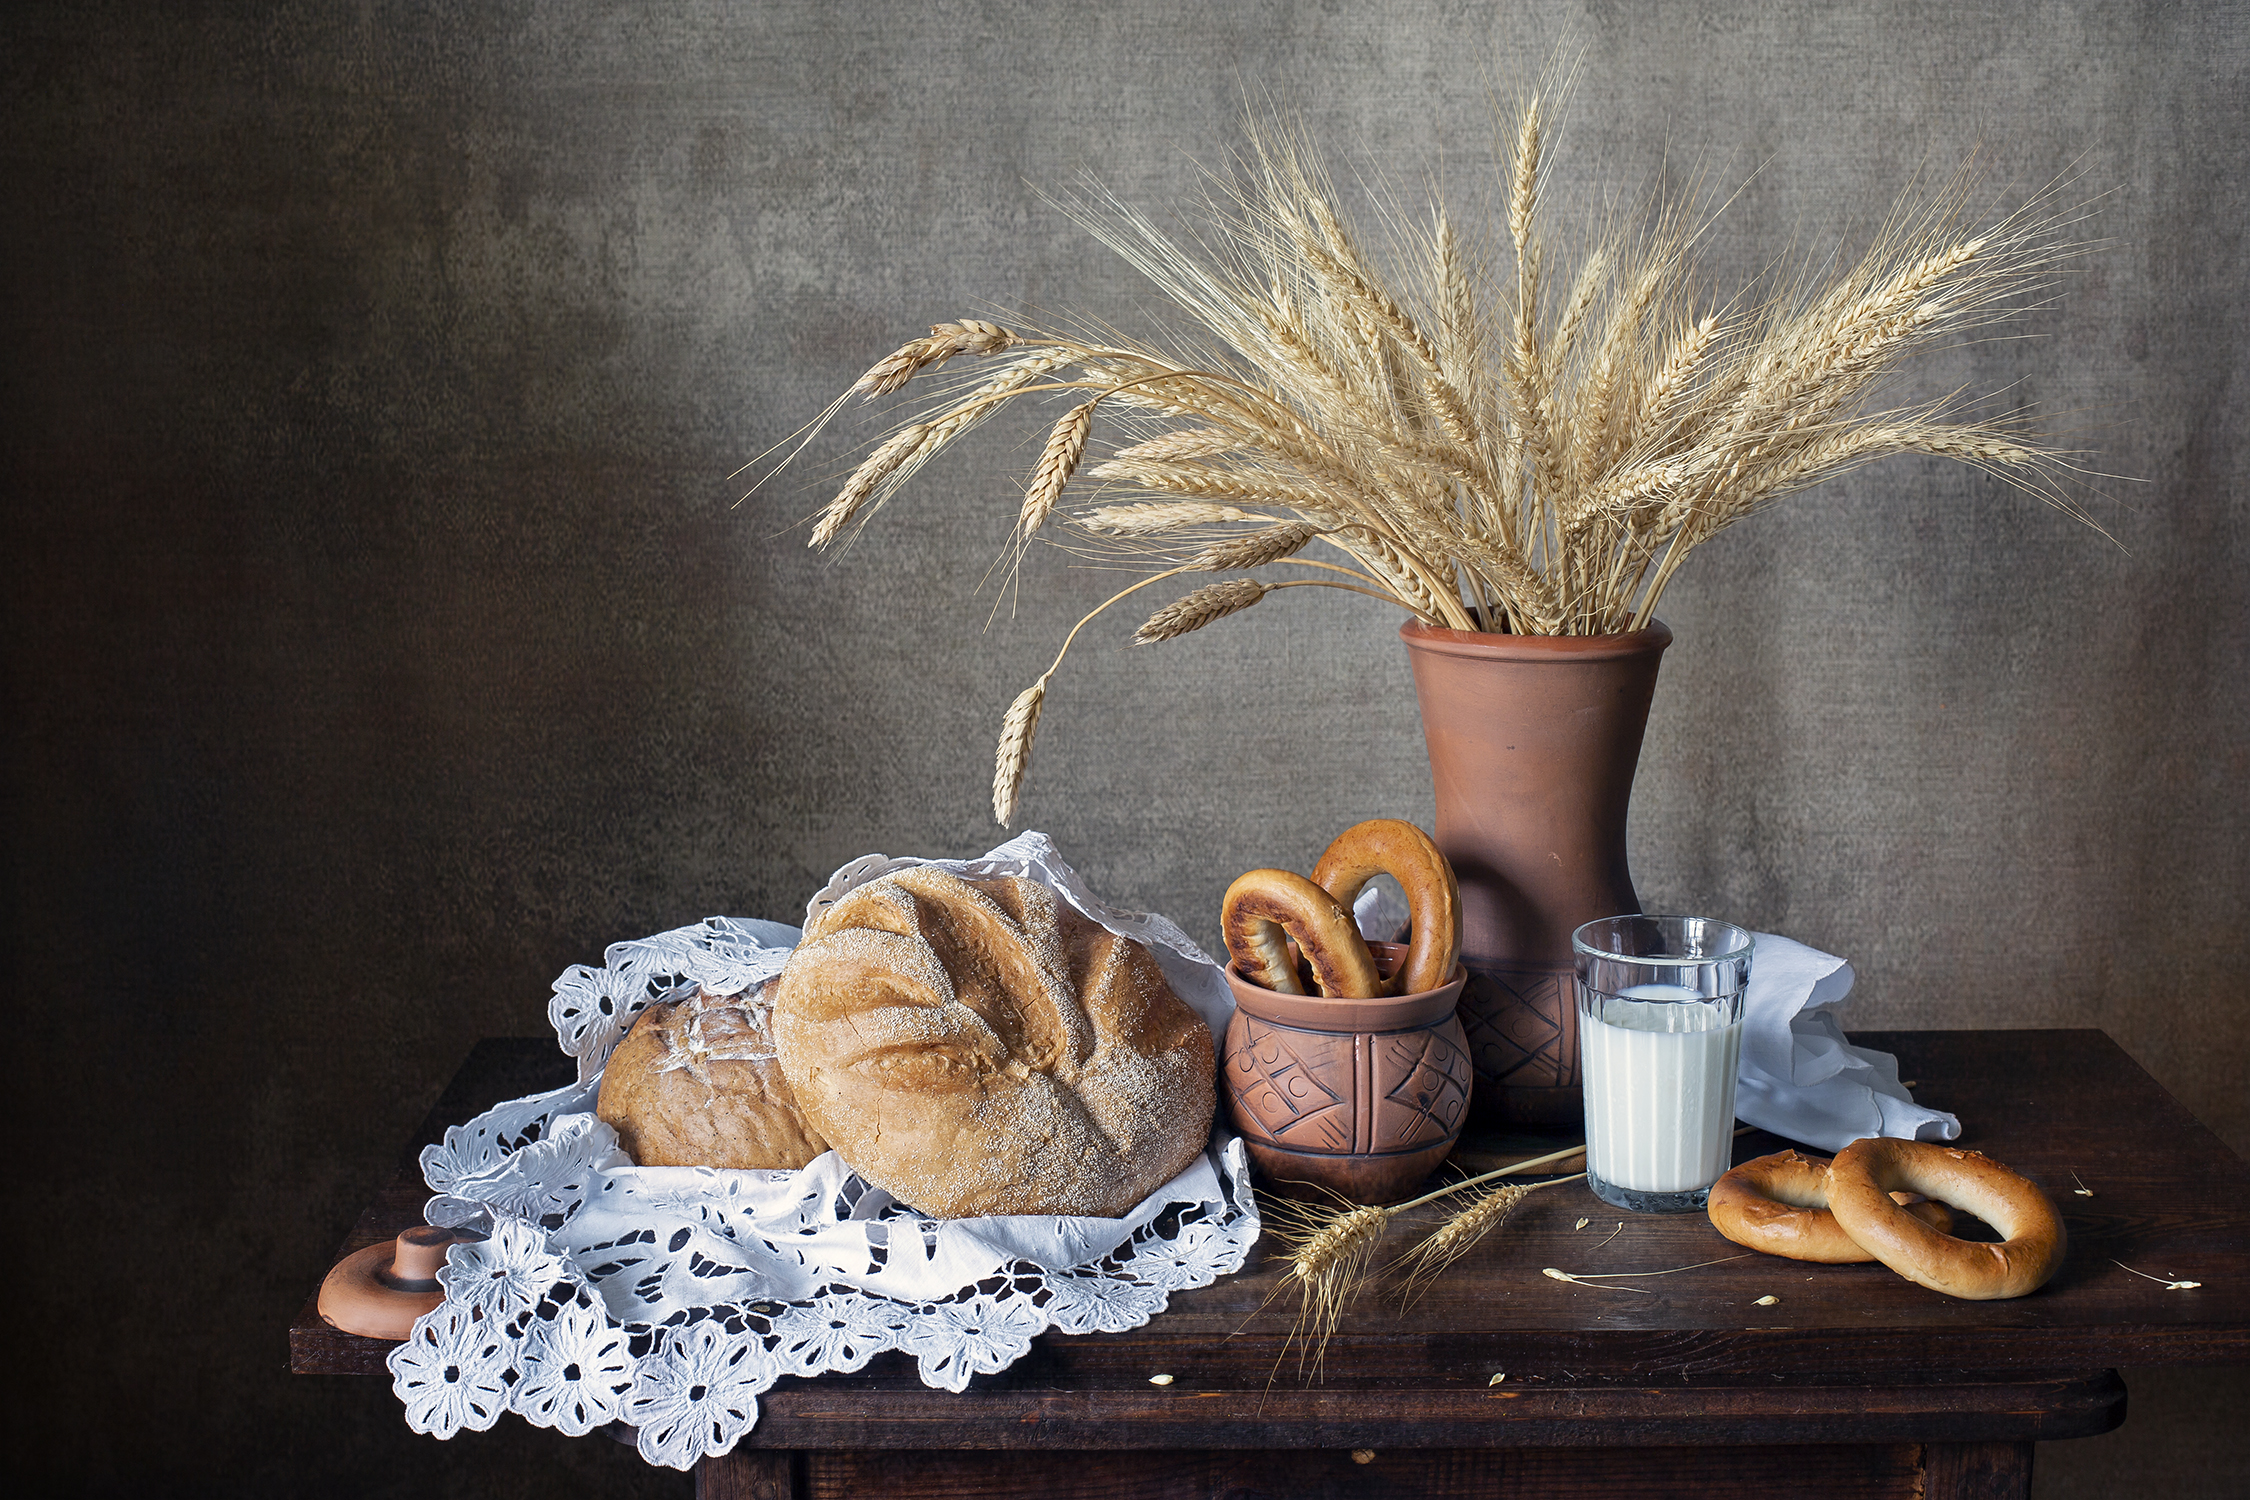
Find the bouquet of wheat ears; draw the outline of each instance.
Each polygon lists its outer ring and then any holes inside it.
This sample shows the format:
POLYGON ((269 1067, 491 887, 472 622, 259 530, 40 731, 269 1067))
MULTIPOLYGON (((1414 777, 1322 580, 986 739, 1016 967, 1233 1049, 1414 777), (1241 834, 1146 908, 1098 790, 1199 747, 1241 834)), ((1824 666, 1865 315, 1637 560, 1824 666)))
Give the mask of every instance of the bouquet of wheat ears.
POLYGON ((1395 214, 1380 258, 1340 218, 1326 173, 1299 131, 1253 126, 1249 150, 1207 197, 1202 224, 1183 238, 1096 188, 1060 206, 1147 277, 1184 315, 1185 328, 1156 341, 964 319, 940 324, 882 358, 798 437, 791 456, 854 395, 886 397, 964 355, 980 363, 873 448, 813 521, 813 546, 846 537, 942 449, 1021 397, 1071 399, 1029 475, 1009 549, 1011 567, 1044 531, 1148 574, 1078 621, 1050 666, 1006 711, 996 759, 992 810, 1011 825, 1048 687, 1081 628, 1109 607, 1160 581, 1212 575, 1145 618, 1136 645, 1175 639, 1294 587, 1344 588, 1394 604, 1435 628, 1542 635, 1611 634, 1644 628, 1685 556, 1724 527, 1816 482, 1890 454, 1958 458, 2070 511, 2071 456, 2037 441, 2021 415, 1992 416, 1963 394, 1886 409, 1878 397, 1910 355, 1972 337, 2037 305, 2078 245, 2051 191, 1980 225, 1970 214, 1971 172, 1903 197, 1849 269, 1773 271, 1731 299, 1710 301, 1696 279, 1696 252, 1711 219, 1680 198, 1655 195, 1593 234, 1572 274, 1553 265, 1540 204, 1549 169, 1552 104, 1533 92, 1507 129, 1504 213, 1472 239, 1438 206, 1419 224, 1395 214), (1062 511, 1066 487, 1101 480, 1098 505, 1062 511))

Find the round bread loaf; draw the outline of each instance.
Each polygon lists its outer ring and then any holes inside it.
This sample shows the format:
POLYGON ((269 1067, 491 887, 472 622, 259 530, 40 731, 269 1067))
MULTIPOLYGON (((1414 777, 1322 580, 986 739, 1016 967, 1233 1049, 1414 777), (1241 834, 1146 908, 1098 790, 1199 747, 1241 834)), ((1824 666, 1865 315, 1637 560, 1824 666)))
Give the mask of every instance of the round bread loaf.
POLYGON ((1207 1142, 1215 1104, 1214 1046, 1205 1022, 1173 993, 1150 953, 1074 911, 1038 881, 1015 877, 971 881, 919 866, 861 886, 811 922, 780 977, 772 1027, 782 1063, 806 1117, 860 1175, 926 1214, 948 1218, 1003 1214, 1122 1215, 1192 1162, 1207 1142))
POLYGON ((721 997, 701 991, 683 1000, 650 1006, 638 1019, 605 1066, 596 1115, 614 1127, 625 1150, 639 1166, 707 1166, 719 1168, 800 1168, 829 1147, 802 1118, 764 1022, 770 985, 756 995, 721 997))

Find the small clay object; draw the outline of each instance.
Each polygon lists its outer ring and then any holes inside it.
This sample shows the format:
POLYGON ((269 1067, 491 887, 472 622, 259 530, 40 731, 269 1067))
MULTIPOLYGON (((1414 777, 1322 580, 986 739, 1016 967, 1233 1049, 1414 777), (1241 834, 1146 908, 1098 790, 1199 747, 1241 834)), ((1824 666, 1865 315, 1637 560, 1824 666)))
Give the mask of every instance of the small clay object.
POLYGON ((435 1278, 451 1244, 483 1238, 474 1232, 424 1225, 405 1230, 392 1241, 380 1242, 352 1254, 332 1268, 319 1291, 316 1310, 326 1322, 344 1332, 395 1341, 407 1339, 414 1322, 444 1301, 445 1294, 435 1278))

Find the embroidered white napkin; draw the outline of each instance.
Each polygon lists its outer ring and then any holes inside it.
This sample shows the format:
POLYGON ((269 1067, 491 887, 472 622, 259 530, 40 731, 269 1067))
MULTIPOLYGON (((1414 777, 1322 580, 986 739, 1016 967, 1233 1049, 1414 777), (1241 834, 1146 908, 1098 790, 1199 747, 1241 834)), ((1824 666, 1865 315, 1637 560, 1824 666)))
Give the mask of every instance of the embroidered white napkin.
POLYGON ((1745 1031, 1735 1113, 1741 1121, 1830 1153, 1866 1135, 1949 1141, 1960 1135, 1958 1117, 1917 1104, 1899 1078, 1895 1057, 1849 1043, 1836 1015, 1856 979, 1848 962, 1776 934, 1756 933, 1745 1005, 1745 1031))

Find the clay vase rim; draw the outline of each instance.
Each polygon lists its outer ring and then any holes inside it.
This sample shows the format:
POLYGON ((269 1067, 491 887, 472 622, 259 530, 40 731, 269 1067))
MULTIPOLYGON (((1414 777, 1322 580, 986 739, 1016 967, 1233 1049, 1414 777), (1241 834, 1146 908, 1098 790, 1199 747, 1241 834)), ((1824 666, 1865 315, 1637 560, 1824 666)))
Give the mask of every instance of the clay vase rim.
POLYGON ((1673 631, 1661 620, 1652 620, 1644 630, 1614 635, 1552 636, 1472 632, 1423 625, 1411 619, 1399 627, 1400 638, 1411 649, 1467 658, 1506 660, 1532 664, 1572 664, 1613 659, 1663 651, 1674 641, 1673 631))
MULTIPOLYGON (((1283 994, 1258 985, 1244 977, 1231 959, 1224 970, 1240 1009, 1268 1023, 1327 1032, 1368 1032, 1402 1030, 1439 1022, 1453 1014, 1468 977, 1466 966, 1458 960, 1448 982, 1434 989, 1405 995, 1356 998, 1283 994)), ((1383 949, 1394 949, 1401 960, 1406 950, 1404 945, 1376 943, 1369 947, 1383 957, 1383 949)))

